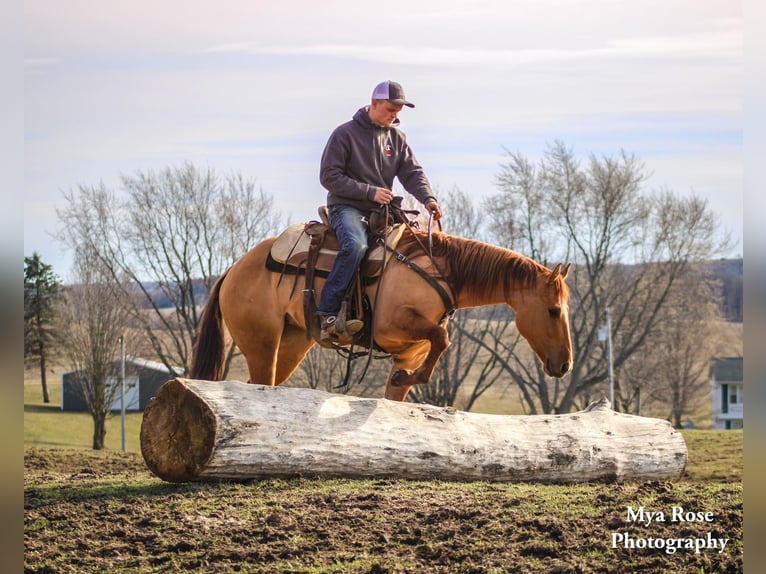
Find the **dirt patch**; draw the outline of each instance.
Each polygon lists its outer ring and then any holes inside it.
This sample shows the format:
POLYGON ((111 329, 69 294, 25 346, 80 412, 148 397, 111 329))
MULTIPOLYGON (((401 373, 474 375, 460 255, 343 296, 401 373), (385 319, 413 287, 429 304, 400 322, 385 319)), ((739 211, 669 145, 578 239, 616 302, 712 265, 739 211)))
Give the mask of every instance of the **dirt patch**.
POLYGON ((477 572, 742 572, 742 491, 740 483, 645 482, 636 484, 546 485, 479 483, 460 484, 435 481, 294 479, 171 485, 151 476, 139 455, 71 450, 29 449, 25 455, 25 571, 43 573, 74 572, 312 572, 416 573, 477 572), (665 549, 613 547, 612 534, 626 532, 636 540, 728 539, 725 549, 680 549, 670 555, 665 549), (712 512, 713 521, 670 521, 673 506, 700 513, 712 512), (642 505, 646 511, 665 513, 664 520, 648 524, 627 518, 627 507, 637 510, 642 505))

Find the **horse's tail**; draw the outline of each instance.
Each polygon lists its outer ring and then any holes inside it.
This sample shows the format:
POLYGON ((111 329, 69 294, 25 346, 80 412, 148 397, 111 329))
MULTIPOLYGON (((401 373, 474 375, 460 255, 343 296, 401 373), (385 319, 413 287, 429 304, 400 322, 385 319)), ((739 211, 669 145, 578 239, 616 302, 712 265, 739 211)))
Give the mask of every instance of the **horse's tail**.
POLYGON ((223 324, 219 301, 220 289, 228 270, 219 277, 211 291, 200 321, 197 338, 194 346, 192 363, 189 378, 216 381, 221 379, 223 374, 225 354, 223 324))

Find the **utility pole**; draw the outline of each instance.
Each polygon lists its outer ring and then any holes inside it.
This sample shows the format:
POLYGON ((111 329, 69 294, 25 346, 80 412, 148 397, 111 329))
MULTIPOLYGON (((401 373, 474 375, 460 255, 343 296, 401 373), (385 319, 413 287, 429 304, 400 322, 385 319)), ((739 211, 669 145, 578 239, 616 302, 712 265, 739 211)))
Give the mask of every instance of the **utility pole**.
POLYGON ((124 335, 119 336, 121 360, 121 372, 120 376, 121 388, 121 443, 122 451, 126 453, 126 400, 125 377, 125 350, 124 335))
POLYGON ((610 389, 610 402, 613 410, 615 409, 614 394, 614 385, 613 364, 612 341, 611 314, 611 310, 607 306, 606 313, 607 346, 608 354, 608 373, 610 389))
POLYGON ((606 326, 599 330, 599 341, 606 341, 607 347, 608 372, 609 386, 609 399, 613 410, 615 409, 614 396, 614 385, 613 366, 612 343, 611 314, 611 309, 607 307, 606 312, 606 326))

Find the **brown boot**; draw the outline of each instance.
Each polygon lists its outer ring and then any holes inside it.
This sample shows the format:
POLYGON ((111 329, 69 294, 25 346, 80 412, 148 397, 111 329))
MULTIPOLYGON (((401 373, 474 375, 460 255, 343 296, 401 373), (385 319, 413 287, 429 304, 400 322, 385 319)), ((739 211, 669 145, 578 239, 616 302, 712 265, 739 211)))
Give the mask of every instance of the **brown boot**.
POLYGON ((329 343, 333 343, 339 345, 349 345, 353 340, 354 335, 361 331, 364 325, 362 321, 354 319, 348 320, 345 323, 344 328, 339 329, 338 321, 336 316, 324 316, 322 319, 320 335, 320 344, 329 343))

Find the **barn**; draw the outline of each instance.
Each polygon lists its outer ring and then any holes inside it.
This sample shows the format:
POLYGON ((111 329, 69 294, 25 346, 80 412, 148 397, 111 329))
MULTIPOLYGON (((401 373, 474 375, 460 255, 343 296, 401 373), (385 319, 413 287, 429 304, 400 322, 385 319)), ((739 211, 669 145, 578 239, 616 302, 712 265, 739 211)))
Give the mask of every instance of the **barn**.
MULTIPOLYGON (((162 385, 168 381, 182 374, 182 369, 169 370, 166 366, 160 363, 132 356, 126 356, 125 361, 126 411, 143 411, 162 385)), ((82 371, 71 371, 61 374, 61 411, 87 411, 87 406, 83 392, 78 380, 78 374, 82 371)), ((121 366, 119 360, 112 362, 112 372, 116 374, 106 381, 109 386, 119 386, 121 366)), ((117 391, 112 406, 113 411, 121 411, 121 393, 117 391)))

